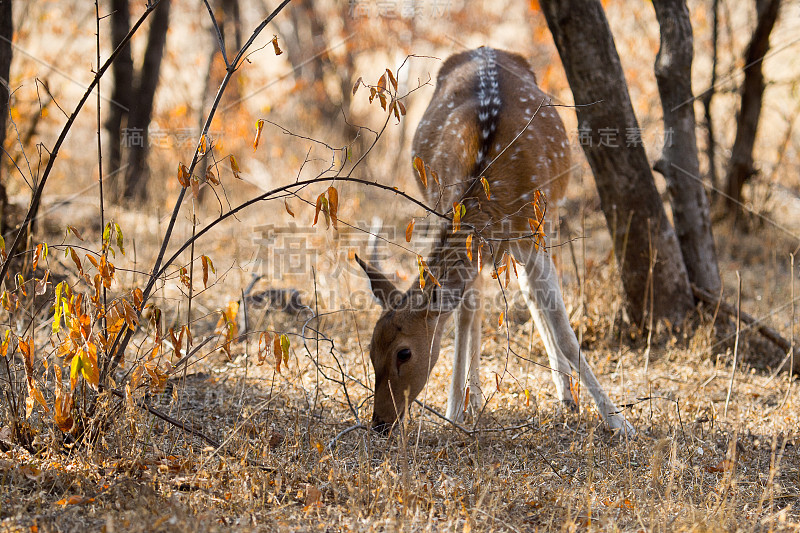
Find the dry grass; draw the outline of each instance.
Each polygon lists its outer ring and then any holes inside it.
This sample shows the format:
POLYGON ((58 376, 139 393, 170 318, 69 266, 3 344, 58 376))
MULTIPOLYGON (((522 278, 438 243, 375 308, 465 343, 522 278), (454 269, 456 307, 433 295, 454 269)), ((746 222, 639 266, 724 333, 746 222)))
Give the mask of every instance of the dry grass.
MULTIPOLYGON (((659 334, 651 347, 649 367, 644 371, 645 340, 625 338, 635 329, 621 326, 610 311, 619 307, 613 270, 591 248, 603 249, 599 236, 587 248, 586 317, 578 317, 579 286, 566 281, 565 291, 576 329, 585 339, 586 354, 612 396, 622 403, 640 435, 624 441, 605 430, 589 398, 582 395, 580 415, 558 413, 544 353, 524 313, 509 313, 511 346, 534 363, 506 354, 506 332, 496 327, 497 306, 491 303, 485 325, 483 381, 488 402, 486 413, 468 435, 416 406, 404 426, 387 439, 359 430, 345 434, 329 449, 330 440, 355 421, 341 386, 335 383, 345 371, 347 394, 363 419, 370 415, 369 366, 364 352, 375 311, 335 311, 321 320, 320 330, 333 341, 304 349, 294 336, 292 358, 278 375, 270 365, 254 366, 254 342, 236 344, 232 362, 217 351, 191 364, 186 376, 174 380, 163 394, 147 395, 152 404, 199 427, 224 445, 218 450, 137 409, 108 398, 102 413, 113 413, 100 442, 69 447, 55 430, 39 433, 36 456, 15 445, 1 457, 3 525, 8 528, 38 526, 40 531, 69 531, 88 528, 125 531, 296 530, 615 530, 675 531, 686 530, 795 530, 800 522, 800 461, 795 450, 800 398, 797 386, 789 388, 786 375, 771 376, 756 350, 746 350, 727 414, 723 411, 729 385, 731 344, 715 338, 708 316, 689 338, 659 334)), ((422 400, 440 412, 444 409, 451 346, 448 340, 422 400)), ((299 332, 303 320, 286 313, 271 313, 265 319, 277 331, 299 332)), ((198 321, 196 331, 211 330, 215 316, 198 321)), ((587 226, 600 222, 599 213, 592 213, 587 226)), ((752 281, 747 292, 763 290, 752 281)))

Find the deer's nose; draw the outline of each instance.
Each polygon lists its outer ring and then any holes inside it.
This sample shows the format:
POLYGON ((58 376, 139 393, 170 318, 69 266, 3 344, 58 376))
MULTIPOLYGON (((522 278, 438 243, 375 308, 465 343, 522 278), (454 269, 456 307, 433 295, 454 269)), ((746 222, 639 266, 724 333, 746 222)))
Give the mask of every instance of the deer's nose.
POLYGON ((373 430, 383 435, 386 435, 392 427, 392 424, 384 421, 379 418, 375 413, 372 418, 371 425, 373 430))

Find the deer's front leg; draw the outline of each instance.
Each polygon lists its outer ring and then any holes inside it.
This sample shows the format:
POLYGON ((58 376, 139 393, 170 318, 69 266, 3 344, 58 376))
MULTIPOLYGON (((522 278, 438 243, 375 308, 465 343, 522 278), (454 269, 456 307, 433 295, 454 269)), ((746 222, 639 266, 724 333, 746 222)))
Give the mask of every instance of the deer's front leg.
POLYGON ((482 405, 482 398, 480 392, 479 361, 480 353, 480 281, 475 281, 465 294, 454 314, 455 333, 452 376, 448 396, 446 415, 452 422, 459 422, 463 421, 466 387, 470 388, 470 405, 475 413, 482 405))

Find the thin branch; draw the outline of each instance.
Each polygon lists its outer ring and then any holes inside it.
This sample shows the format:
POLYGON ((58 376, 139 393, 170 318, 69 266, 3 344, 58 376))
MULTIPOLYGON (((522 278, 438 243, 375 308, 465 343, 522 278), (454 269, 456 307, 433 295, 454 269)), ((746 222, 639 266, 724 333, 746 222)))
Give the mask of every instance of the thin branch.
MULTIPOLYGON (((220 444, 214 439, 208 436, 189 423, 183 422, 170 416, 151 406, 141 399, 134 399, 135 404, 140 408, 145 410, 162 420, 191 434, 200 438, 215 448, 219 448, 220 444)), ((124 400, 126 395, 122 392, 112 388, 107 389, 114 395, 124 400)))
POLYGON ((221 53, 226 66, 226 68, 230 67, 227 57, 226 51, 225 44, 220 28, 208 0, 203 0, 208 12, 217 37, 218 42, 221 53))
MULTIPOLYGON (((745 324, 748 329, 754 327, 761 335, 774 344, 794 359, 794 364, 800 363, 800 354, 797 348, 793 346, 791 342, 785 338, 774 329, 764 324, 758 319, 743 311, 738 311, 737 308, 723 301, 718 297, 696 286, 692 286, 692 291, 697 299, 711 306, 718 306, 720 311, 724 314, 730 317, 736 316, 738 312, 741 322, 745 324)), ((786 367, 790 372, 796 369, 792 367, 786 367)))

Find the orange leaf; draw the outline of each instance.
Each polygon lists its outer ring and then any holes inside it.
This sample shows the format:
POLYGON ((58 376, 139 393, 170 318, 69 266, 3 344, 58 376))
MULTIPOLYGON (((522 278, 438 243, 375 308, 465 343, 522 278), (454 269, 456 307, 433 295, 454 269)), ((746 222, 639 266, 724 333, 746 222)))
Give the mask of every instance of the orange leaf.
POLYGON ((41 256, 43 248, 43 243, 41 243, 37 245, 37 246, 34 253, 32 265, 32 271, 35 271, 39 261, 42 256, 41 256))
POLYGON ((386 73, 388 74, 389 80, 391 83, 395 91, 399 90, 398 89, 398 83, 396 79, 391 70, 387 68, 386 73))
POLYGON ((315 214, 314 221, 312 225, 316 225, 320 211, 322 211, 326 218, 326 224, 327 226, 329 216, 328 213, 328 202, 324 192, 318 196, 316 203, 315 210, 315 214))
POLYGON ((202 257, 201 255, 202 272, 203 276, 203 283, 204 287, 207 287, 208 275, 209 260, 207 256, 203 255, 202 257))
POLYGON ((132 296, 133 295, 134 306, 138 309, 141 310, 144 298, 143 291, 138 287, 133 290, 132 296))
POLYGON ((413 160, 413 166, 417 173, 421 181, 422 181, 423 187, 427 188, 427 179, 425 166, 423 160, 419 156, 415 156, 413 160))
POLYGON ((71 226, 68 225, 67 227, 68 231, 72 232, 79 240, 84 241, 80 233, 75 227, 71 226))
POLYGON ((405 232, 405 237, 407 242, 410 242, 412 237, 415 223, 415 219, 413 217, 408 224, 406 229, 405 232))
POLYGON ((264 125, 264 119, 258 119, 256 123, 256 134, 253 143, 253 150, 255 151, 259 145, 260 139, 264 125))
POLYGON ((330 218, 334 229, 338 229, 338 190, 332 186, 328 188, 328 205, 330 218))
POLYGON ((716 465, 712 466, 706 466, 706 471, 714 473, 719 473, 723 472, 732 471, 736 464, 736 462, 729 459, 724 459, 716 465))
POLYGON ((501 328, 504 322, 504 312, 501 312, 498 319, 498 326, 501 328))
POLYGON ((219 185, 220 183, 218 177, 214 174, 212 166, 209 166, 206 170, 205 177, 206 181, 211 183, 213 185, 219 185))
POLYGON ((178 170, 178 180, 181 186, 185 188, 189 186, 189 171, 187 167, 183 163, 179 163, 178 170))
MULTIPOLYGON (((77 267, 80 274, 82 276, 84 275, 84 271, 82 266, 81 261, 74 249, 72 247, 68 247, 68 248, 71 258, 77 267)), ((92 257, 90 256, 86 256, 90 258, 92 257)))
POLYGON ((62 499, 56 502, 56 505, 66 506, 69 505, 81 505, 94 502, 95 500, 94 498, 86 497, 84 496, 74 495, 67 498, 62 499))
POLYGON ((278 36, 274 34, 272 41, 274 52, 276 56, 281 55, 283 52, 279 46, 278 40, 278 36))
POLYGON ((471 262, 473 259, 472 250, 472 246, 473 234, 470 233, 467 238, 466 242, 466 246, 467 254, 471 262))
POLYGON ((285 199, 284 202, 285 209, 290 216, 295 217, 295 215, 293 212, 290 208, 288 202, 289 201, 285 199))

